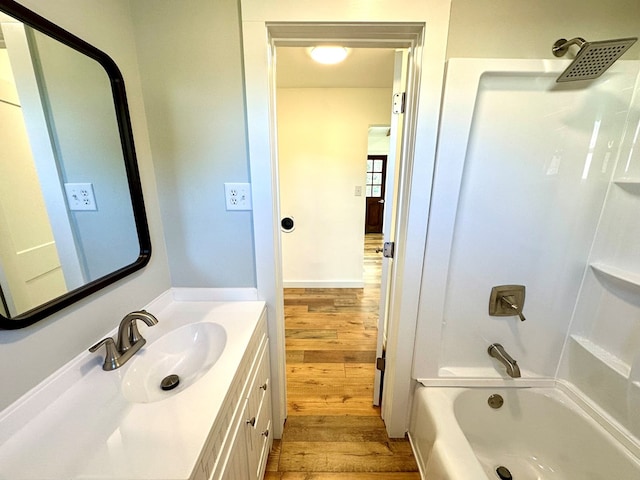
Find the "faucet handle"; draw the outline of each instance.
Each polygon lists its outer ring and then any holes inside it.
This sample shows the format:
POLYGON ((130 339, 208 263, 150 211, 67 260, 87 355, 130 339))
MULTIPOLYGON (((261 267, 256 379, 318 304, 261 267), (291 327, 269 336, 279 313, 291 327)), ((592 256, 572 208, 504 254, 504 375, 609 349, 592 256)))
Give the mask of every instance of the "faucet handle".
POLYGON ((91 347, 89 348, 89 352, 93 353, 97 351, 100 347, 104 345, 106 349, 106 353, 102 369, 108 371, 116 369, 120 367, 119 357, 119 353, 116 347, 116 343, 112 337, 108 337, 103 339, 91 347))
POLYGON ((520 307, 514 302, 516 301, 513 295, 506 295, 504 296, 500 296, 500 300, 506 304, 510 308, 514 310, 519 317, 521 321, 525 321, 526 319, 523 314, 522 311, 521 307, 520 307))
POLYGON ((517 315, 521 321, 525 321, 526 319, 523 313, 523 309, 525 301, 525 286, 521 285, 501 285, 492 287, 489 302, 489 315, 494 316, 512 316, 517 315))

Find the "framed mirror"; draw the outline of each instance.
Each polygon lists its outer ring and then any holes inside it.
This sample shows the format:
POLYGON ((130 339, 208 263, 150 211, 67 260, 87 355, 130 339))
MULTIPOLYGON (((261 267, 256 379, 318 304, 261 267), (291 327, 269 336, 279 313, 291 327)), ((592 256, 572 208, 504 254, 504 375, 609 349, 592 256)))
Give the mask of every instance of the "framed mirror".
POLYGON ((151 247, 123 79, 115 63, 104 53, 84 41, 13 1, 0 0, 0 226, 0 329, 24 328, 144 267, 150 259, 151 247))

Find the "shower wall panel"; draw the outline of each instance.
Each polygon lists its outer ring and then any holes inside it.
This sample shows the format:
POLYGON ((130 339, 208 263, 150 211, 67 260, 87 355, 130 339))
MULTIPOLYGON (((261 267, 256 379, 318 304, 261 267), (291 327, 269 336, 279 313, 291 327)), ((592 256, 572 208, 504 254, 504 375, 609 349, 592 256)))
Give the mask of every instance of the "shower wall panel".
POLYGON ((619 62, 600 80, 561 85, 554 82, 567 61, 462 59, 451 59, 448 65, 436 172, 424 270, 414 369, 416 379, 505 378, 505 369, 487 354, 487 346, 498 341, 519 363, 523 378, 554 378, 606 194, 614 169, 637 71, 636 62, 619 62), (526 286, 525 321, 520 321, 517 316, 497 317, 487 315, 491 286, 518 283, 526 286))
POLYGON ((577 304, 563 356, 559 377, 567 380, 594 401, 634 436, 637 443, 640 438, 640 241, 640 115, 640 83, 636 88, 615 174, 606 199, 602 216, 577 304))

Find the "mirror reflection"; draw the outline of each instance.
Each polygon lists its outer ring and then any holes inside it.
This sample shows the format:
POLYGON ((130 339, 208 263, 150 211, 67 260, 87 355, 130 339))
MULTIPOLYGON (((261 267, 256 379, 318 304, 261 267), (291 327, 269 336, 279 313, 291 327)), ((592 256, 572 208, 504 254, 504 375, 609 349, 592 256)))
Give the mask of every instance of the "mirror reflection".
POLYGON ((7 318, 15 318, 136 262, 141 251, 115 105, 111 79, 101 64, 80 52, 0 12, 0 146, 0 314, 7 318))

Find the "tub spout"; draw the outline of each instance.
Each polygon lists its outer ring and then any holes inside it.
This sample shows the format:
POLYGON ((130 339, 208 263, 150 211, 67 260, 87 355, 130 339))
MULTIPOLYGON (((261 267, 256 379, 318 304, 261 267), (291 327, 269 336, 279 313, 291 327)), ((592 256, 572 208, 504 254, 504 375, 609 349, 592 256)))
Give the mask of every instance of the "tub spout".
POLYGON ((507 373, 510 377, 515 378, 521 377, 520 369, 515 360, 507 353, 502 345, 498 343, 493 343, 488 348, 488 353, 491 357, 495 358, 501 362, 506 368, 507 373))

